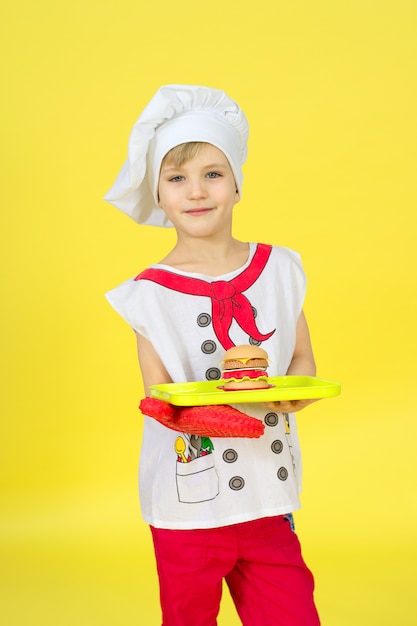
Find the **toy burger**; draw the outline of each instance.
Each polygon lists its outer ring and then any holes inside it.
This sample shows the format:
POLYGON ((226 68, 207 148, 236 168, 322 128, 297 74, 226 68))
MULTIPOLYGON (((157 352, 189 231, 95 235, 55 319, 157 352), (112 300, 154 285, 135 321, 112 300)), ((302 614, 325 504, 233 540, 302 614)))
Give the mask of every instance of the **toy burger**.
POLYGON ((233 391, 248 390, 268 388, 271 386, 268 381, 268 374, 266 370, 268 366, 268 355, 266 351, 260 347, 248 344, 246 345, 235 346, 226 351, 222 364, 223 368, 221 382, 223 391, 233 391))

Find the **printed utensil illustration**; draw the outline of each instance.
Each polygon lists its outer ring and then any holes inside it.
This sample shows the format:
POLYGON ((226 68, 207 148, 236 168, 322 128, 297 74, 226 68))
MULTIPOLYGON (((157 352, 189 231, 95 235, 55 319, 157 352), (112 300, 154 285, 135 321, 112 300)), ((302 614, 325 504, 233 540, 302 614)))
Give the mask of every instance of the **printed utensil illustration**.
POLYGON ((185 457, 184 453, 186 449, 186 444, 182 437, 177 437, 176 441, 175 442, 175 451, 181 458, 184 463, 188 462, 186 457, 185 457))

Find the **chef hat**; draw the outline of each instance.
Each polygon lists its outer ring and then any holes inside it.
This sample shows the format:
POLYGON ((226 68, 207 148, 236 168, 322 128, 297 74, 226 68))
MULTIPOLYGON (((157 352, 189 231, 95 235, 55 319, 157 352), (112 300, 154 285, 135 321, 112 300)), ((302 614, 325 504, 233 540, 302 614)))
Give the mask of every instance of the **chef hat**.
POLYGON ((243 181, 242 166, 246 159, 247 151, 248 126, 246 118, 239 106, 222 91, 202 86, 180 85, 167 85, 161 87, 146 107, 134 126, 129 139, 128 150, 128 157, 113 185, 104 198, 129 216, 135 221, 142 224, 170 227, 172 224, 158 205, 158 184, 160 168, 163 157, 175 146, 188 142, 204 142, 212 144, 223 152, 227 158, 233 172, 240 196, 243 181))

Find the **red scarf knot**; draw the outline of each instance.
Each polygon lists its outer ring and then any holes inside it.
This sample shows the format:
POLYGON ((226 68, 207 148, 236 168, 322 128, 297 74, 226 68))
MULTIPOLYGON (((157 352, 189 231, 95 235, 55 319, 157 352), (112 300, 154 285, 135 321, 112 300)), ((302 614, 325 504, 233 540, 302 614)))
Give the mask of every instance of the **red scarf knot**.
POLYGON ((236 290, 232 283, 224 281, 216 281, 211 283, 212 291, 213 293, 212 298, 218 301, 222 301, 228 299, 233 299, 236 293, 236 290))

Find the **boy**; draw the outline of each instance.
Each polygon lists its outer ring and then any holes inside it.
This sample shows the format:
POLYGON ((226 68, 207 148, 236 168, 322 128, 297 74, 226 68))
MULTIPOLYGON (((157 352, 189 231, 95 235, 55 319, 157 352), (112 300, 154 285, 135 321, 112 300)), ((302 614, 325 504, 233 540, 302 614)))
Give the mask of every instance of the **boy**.
MULTIPOLYGON (((152 384, 219 379, 221 374, 219 367, 224 351, 234 345, 251 343, 265 347, 271 360, 269 375, 315 375, 315 365, 307 325, 302 309, 305 291, 305 278, 298 254, 288 249, 239 241, 232 236, 233 211, 242 194, 242 166, 246 158, 248 127, 243 111, 224 92, 204 87, 171 84, 160 89, 143 112, 130 135, 129 158, 106 198, 139 223, 175 227, 178 242, 163 260, 106 294, 110 302, 136 332, 139 361, 146 394, 152 384)), ((293 412, 304 407, 309 401, 238 405, 241 411, 264 422, 265 434, 258 439, 226 437, 210 438, 184 432, 180 435, 146 415, 140 465, 140 489, 143 518, 151 525, 158 570, 164 626, 215 626, 221 597, 222 582, 225 578, 244 626, 318 626, 319 620, 313 599, 313 578, 302 558, 299 543, 288 518, 298 508, 301 470, 299 445, 293 412)))

